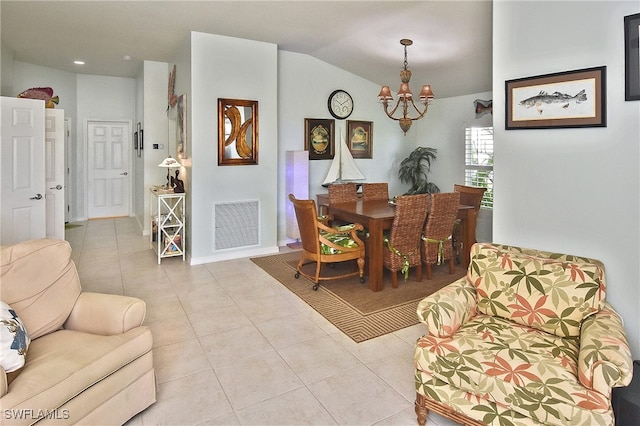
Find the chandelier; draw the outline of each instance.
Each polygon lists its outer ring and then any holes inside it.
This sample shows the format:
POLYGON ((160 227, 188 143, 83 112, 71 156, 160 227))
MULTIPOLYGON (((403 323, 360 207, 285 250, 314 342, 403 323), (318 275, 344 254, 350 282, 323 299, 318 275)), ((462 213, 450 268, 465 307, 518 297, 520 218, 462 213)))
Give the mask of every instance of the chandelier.
POLYGON ((399 124, 405 135, 410 128, 413 121, 421 119, 427 112, 430 103, 434 96, 432 91, 430 85, 423 85, 419 97, 419 103, 423 105, 420 107, 414 102, 412 94, 409 87, 409 83, 412 72, 408 70, 407 53, 407 47, 413 44, 412 40, 408 39, 403 39, 399 41, 404 47, 404 68, 400 71, 401 84, 398 93, 398 99, 394 107, 389 112, 389 107, 393 100, 389 86, 383 86, 378 96, 384 107, 384 110, 388 117, 399 122, 399 124), (414 117, 410 117, 409 112, 411 106, 418 115, 414 117), (397 117, 393 116, 400 107, 402 115, 397 117))

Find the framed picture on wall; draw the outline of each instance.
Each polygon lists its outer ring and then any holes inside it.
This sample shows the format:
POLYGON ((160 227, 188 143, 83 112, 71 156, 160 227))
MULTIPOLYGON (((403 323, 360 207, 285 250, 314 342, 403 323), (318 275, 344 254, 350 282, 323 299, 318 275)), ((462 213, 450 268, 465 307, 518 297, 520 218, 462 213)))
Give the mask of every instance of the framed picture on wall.
POLYGON ((640 13, 624 17, 625 49, 625 101, 636 100, 640 100, 640 40, 639 36, 640 30, 640 13))
POLYGON ((373 130, 373 123, 370 121, 355 121, 347 120, 347 143, 353 158, 372 158, 373 130))
POLYGON ((571 128, 586 127, 606 127, 606 66, 569 71, 505 81, 506 101, 505 110, 506 114, 505 125, 506 130, 523 129, 571 128))
POLYGON ((258 101, 218 98, 218 165, 258 165, 258 101))
POLYGON ((308 151, 310 160, 316 160, 333 159, 335 147, 335 120, 329 119, 305 118, 305 145, 304 149, 308 151))

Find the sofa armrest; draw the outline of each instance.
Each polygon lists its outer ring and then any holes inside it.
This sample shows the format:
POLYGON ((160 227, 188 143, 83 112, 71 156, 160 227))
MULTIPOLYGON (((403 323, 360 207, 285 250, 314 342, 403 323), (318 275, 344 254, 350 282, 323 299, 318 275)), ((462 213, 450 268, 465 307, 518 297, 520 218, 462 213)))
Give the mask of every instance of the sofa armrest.
POLYGON ((144 301, 131 297, 118 295, 82 292, 76 302, 71 313, 65 323, 63 328, 102 335, 110 335, 121 334, 143 324, 146 312, 146 305, 144 301))
POLYGON ((432 294, 424 299, 418 304, 417 311, 418 316, 421 322, 425 324, 430 334, 441 338, 451 336, 466 322, 476 316, 476 291, 474 286, 468 282, 467 278, 463 277, 432 294))
POLYGON ((610 397, 611 388, 625 386, 631 382, 633 369, 633 362, 629 346, 619 314, 606 302, 601 310, 583 321, 580 338, 580 348, 578 356, 578 377, 583 386, 597 391, 606 396, 610 397))

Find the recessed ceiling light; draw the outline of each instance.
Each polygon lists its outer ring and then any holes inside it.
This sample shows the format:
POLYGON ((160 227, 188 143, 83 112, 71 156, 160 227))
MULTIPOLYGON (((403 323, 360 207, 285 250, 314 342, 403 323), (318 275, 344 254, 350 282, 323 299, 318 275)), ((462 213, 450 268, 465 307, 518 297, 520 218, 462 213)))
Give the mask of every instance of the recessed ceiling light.
POLYGON ((123 60, 128 61, 129 61, 133 58, 130 57, 132 56, 127 55, 123 56, 123 60))
POLYGON ((85 62, 80 60, 76 60, 75 59, 74 64, 79 65, 84 65, 85 63, 85 62))

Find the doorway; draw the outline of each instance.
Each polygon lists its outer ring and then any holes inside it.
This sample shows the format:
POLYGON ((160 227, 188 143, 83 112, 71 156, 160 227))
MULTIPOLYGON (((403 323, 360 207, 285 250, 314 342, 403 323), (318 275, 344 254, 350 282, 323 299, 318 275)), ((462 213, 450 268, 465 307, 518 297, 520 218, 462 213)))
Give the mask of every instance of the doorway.
POLYGON ((130 171, 131 167, 130 149, 131 145, 131 121, 105 121, 89 120, 87 124, 87 210, 89 219, 111 217, 130 216, 131 175, 130 171))

